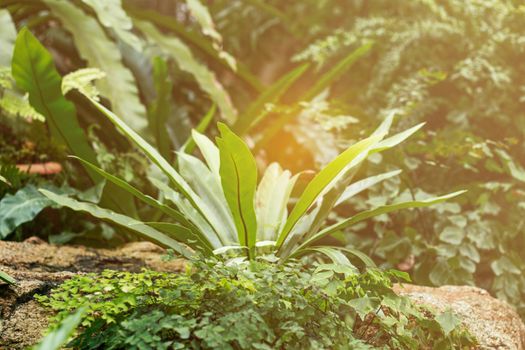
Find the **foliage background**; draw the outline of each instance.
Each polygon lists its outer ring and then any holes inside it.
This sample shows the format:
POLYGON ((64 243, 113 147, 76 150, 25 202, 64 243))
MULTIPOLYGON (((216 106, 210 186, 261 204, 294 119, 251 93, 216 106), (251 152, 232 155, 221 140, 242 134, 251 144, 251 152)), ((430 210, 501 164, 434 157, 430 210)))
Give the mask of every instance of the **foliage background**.
MULTIPOLYGON (((403 173, 367 192, 337 214, 345 217, 355 211, 401 198, 420 197, 468 188, 469 192, 459 200, 430 209, 400 212, 335 236, 340 243, 361 249, 383 265, 408 270, 416 283, 432 285, 453 284, 475 284, 516 306, 525 315, 525 272, 523 214, 525 207, 524 171, 525 73, 521 64, 525 57, 524 5, 518 0, 463 1, 457 0, 364 1, 352 0, 344 3, 334 0, 288 2, 251 0, 205 1, 214 25, 201 25, 184 1, 123 1, 122 7, 134 22, 132 31, 125 16, 114 16, 108 24, 97 10, 97 1, 72 1, 67 15, 57 9, 61 2, 57 0, 19 2, 2 0, 0 5, 7 10, 17 29, 28 25, 51 52, 60 75, 87 66, 100 68, 108 75, 98 87, 104 100, 129 118, 161 147, 178 148, 186 141, 191 126, 196 126, 214 102, 220 108, 214 119, 255 118, 263 112, 265 119, 243 136, 258 150, 258 161, 262 164, 275 160, 294 172, 318 168, 371 129, 391 111, 398 113, 396 128, 402 130, 424 120, 428 124, 417 137, 363 167, 360 176, 401 168, 403 173), (267 86, 307 61, 310 65, 280 98, 269 100, 258 110, 248 109, 267 86), (373 48, 351 67, 338 73, 327 88, 304 101, 311 87, 355 49, 373 40, 373 48), (105 58, 99 62, 89 50, 95 40, 105 58), (190 67, 180 64, 187 54, 181 41, 193 56, 190 67), (154 126, 168 124, 167 135, 160 136, 154 126), (64 18, 76 18, 77 34, 64 18), (236 58, 237 72, 232 69, 230 56, 236 58), (219 84, 218 90, 210 91, 210 81, 219 84), (87 26, 97 26, 97 30, 86 31, 87 26), (274 132, 271 125, 284 125, 274 132)), ((18 186, 0 187, 0 195, 14 194, 26 184, 52 183, 87 189, 82 170, 64 162, 66 150, 46 136, 44 124, 13 119, 13 110, 1 105, 2 147, 0 174, 18 186), (68 170, 51 179, 17 174, 12 164, 47 160, 61 161, 68 170)), ((72 91, 67 97, 75 103, 78 118, 102 166, 143 188, 141 177, 148 170, 126 141, 112 130, 72 91)), ((25 238, 38 227, 44 236, 59 236, 58 240, 98 237, 102 229, 113 244, 124 238, 109 227, 100 227, 84 219, 81 225, 71 213, 47 211, 45 227, 30 221, 7 238, 25 238)))

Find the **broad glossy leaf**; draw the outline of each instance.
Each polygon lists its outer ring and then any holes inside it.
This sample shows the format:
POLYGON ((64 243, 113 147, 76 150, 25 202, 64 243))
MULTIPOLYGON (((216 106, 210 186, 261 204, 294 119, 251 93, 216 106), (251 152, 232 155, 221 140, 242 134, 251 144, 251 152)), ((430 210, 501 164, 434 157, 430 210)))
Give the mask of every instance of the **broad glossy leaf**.
POLYGON ((376 208, 361 212, 347 219, 341 221, 322 230, 306 241, 297 248, 292 256, 296 255, 296 252, 305 248, 321 238, 369 218, 384 214, 401 209, 424 207, 439 203, 458 196, 466 192, 464 190, 437 197, 416 201, 411 201, 381 206, 376 208))
POLYGON ((217 139, 220 155, 220 174, 222 186, 225 196, 233 216, 238 236, 238 242, 243 246, 247 246, 249 250, 249 257, 253 256, 256 241, 257 227, 257 223, 255 211, 255 195, 257 183, 257 168, 255 160, 247 145, 224 124, 220 123, 219 126, 221 137, 217 139))
POLYGON ((11 66, 12 55, 17 34, 16 28, 7 9, 0 9, 0 66, 8 67, 11 66))
MULTIPOLYGON (((17 37, 12 64, 12 73, 18 87, 29 93, 29 100, 34 109, 44 116, 52 135, 58 142, 63 144, 74 154, 96 164, 96 157, 89 145, 86 137, 77 120, 75 106, 62 95, 61 86, 61 78, 54 66, 51 55, 27 29, 23 28, 17 37)), ((88 170, 90 176, 95 184, 101 180, 100 176, 88 170)))
POLYGON ((58 350, 62 348, 73 334, 74 330, 79 326, 82 320, 84 314, 87 308, 80 308, 60 322, 59 326, 46 335, 32 350, 58 350))
POLYGON ((136 82, 131 72, 122 62, 122 56, 116 43, 109 39, 96 19, 86 14, 72 2, 57 0, 44 0, 45 4, 50 8, 52 13, 72 35, 80 56, 88 62, 89 67, 98 68, 107 73, 107 78, 97 82, 97 86, 103 95, 111 101, 112 109, 115 113, 121 116, 129 126, 136 130, 144 132, 147 127, 146 109, 140 100, 136 82))
POLYGON ((191 51, 182 41, 175 37, 171 36, 167 36, 162 33, 150 23, 143 21, 135 21, 135 25, 145 34, 150 42, 156 45, 165 53, 174 59, 180 69, 193 75, 200 87, 204 91, 210 96, 211 100, 215 102, 221 112, 223 118, 230 123, 234 122, 236 118, 236 112, 234 107, 227 92, 218 81, 213 73, 203 64, 198 61, 193 55, 191 51))
POLYGON ((277 242, 278 246, 282 245, 287 236, 291 231, 297 222, 317 200, 328 187, 340 174, 344 170, 365 151, 380 140, 380 136, 373 136, 355 144, 350 147, 331 162, 315 176, 313 180, 309 183, 290 214, 286 223, 278 238, 277 242))
POLYGON ((19 190, 14 194, 8 194, 0 200, 0 239, 2 239, 15 230, 19 225, 32 220, 45 208, 53 204, 54 203, 45 197, 32 185, 29 185, 19 190))
POLYGON ((189 257, 193 254, 178 242, 170 237, 139 221, 125 215, 119 214, 107 209, 102 208, 94 204, 86 202, 81 202, 69 197, 57 194, 47 190, 39 189, 40 193, 54 202, 59 205, 77 211, 85 212, 97 218, 119 225, 128 229, 145 238, 165 247, 170 248, 185 257, 189 257))

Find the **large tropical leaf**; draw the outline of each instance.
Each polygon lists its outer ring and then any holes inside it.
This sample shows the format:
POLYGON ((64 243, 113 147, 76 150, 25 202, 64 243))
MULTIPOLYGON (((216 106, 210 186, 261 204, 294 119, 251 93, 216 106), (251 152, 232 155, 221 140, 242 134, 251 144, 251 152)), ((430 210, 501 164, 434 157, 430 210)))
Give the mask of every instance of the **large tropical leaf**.
POLYGON ((190 49, 178 38, 162 34, 155 26, 148 22, 136 20, 135 24, 146 36, 151 43, 157 45, 163 52, 171 57, 177 64, 180 69, 193 75, 202 90, 206 92, 217 105, 224 119, 230 123, 236 122, 236 112, 234 107, 227 92, 217 80, 214 74, 203 64, 198 61, 193 55, 190 49))
POLYGON ((32 350, 57 350, 61 349, 72 335, 75 330, 80 324, 87 308, 83 307, 80 308, 60 322, 57 328, 54 329, 43 338, 37 345, 32 348, 32 350))
POLYGON ((134 219, 128 216, 116 213, 110 210, 102 208, 92 203, 78 201, 72 198, 54 193, 44 189, 39 189, 40 193, 54 202, 59 205, 77 211, 85 212, 95 217, 123 227, 128 229, 145 238, 163 246, 172 249, 185 257, 189 258, 192 254, 190 251, 175 240, 140 221, 134 219))
POLYGON ((11 62, 14 45, 17 35, 16 28, 12 20, 8 10, 4 9, 0 9, 0 67, 7 67, 11 65, 11 62))
POLYGON ((213 252, 212 248, 209 242, 200 234, 196 234, 191 230, 183 226, 171 223, 161 222, 148 222, 147 225, 152 227, 185 244, 197 250, 201 250, 209 255, 211 255, 213 252))
POLYGON ((351 165, 353 161, 362 157, 363 152, 368 153, 368 149, 381 140, 381 136, 372 136, 353 145, 341 154, 317 174, 307 186, 290 214, 285 225, 278 238, 277 245, 281 246, 297 222, 318 199, 322 194, 327 192, 330 184, 340 176, 341 172, 351 165))
POLYGON ((80 56, 88 62, 89 67, 99 68, 107 74, 107 79, 99 81, 97 85, 103 96, 109 99, 115 112, 123 117, 127 124, 136 130, 143 132, 147 126, 146 110, 139 98, 138 91, 135 80, 130 70, 123 65, 122 56, 117 45, 109 39, 97 20, 85 13, 71 2, 58 0, 44 0, 44 2, 67 30, 72 34, 80 56))
POLYGON ((254 205, 257 182, 257 168, 255 160, 247 145, 224 124, 220 123, 219 128, 221 135, 217 140, 220 153, 220 174, 223 190, 234 219, 237 230, 239 245, 248 247, 250 257, 252 257, 255 251, 255 247, 257 230, 257 223, 254 205))
POLYGON ((132 32, 133 26, 132 20, 123 9, 122 6, 121 0, 81 0, 94 10, 101 24, 107 28, 114 31, 117 37, 137 51, 142 51, 142 41, 132 32))
POLYGON ((231 55, 222 49, 222 37, 218 31, 216 30, 215 25, 207 7, 202 4, 199 0, 186 0, 186 3, 191 14, 196 20, 199 24, 201 28, 203 34, 213 39, 213 47, 217 52, 220 58, 227 62, 230 67, 233 71, 237 71, 237 66, 235 58, 231 55))
POLYGON ((186 26, 173 20, 173 17, 162 15, 154 11, 132 6, 131 2, 124 2, 125 9, 133 17, 150 22, 163 29, 175 34, 186 42, 199 49, 215 62, 228 68, 257 92, 261 92, 264 88, 258 78, 249 71, 248 67, 241 62, 236 62, 236 71, 232 69, 232 65, 224 55, 221 56, 207 38, 191 30, 186 26))
POLYGON ((24 223, 32 220, 45 208, 54 203, 48 199, 41 195, 35 187, 29 184, 12 195, 8 193, 0 202, 0 239, 4 238, 20 225, 24 223))
MULTIPOLYGON (((86 137, 77 120, 75 106, 62 95, 61 88, 61 78, 54 66, 51 55, 27 29, 23 28, 17 37, 12 64, 12 74, 18 87, 29 93, 29 100, 34 109, 44 116, 52 135, 58 142, 64 144, 73 153, 93 163, 97 162, 96 157, 89 145, 86 137)), ((100 182, 100 177, 96 174, 87 170, 94 183, 100 182)))
POLYGON ((447 200, 458 196, 466 192, 463 190, 441 196, 420 200, 404 202, 381 206, 376 208, 361 212, 347 219, 343 220, 320 231, 300 245, 290 257, 296 256, 299 251, 307 247, 322 238, 330 234, 372 217, 373 217, 391 212, 402 209, 412 208, 425 207, 440 203, 447 200))

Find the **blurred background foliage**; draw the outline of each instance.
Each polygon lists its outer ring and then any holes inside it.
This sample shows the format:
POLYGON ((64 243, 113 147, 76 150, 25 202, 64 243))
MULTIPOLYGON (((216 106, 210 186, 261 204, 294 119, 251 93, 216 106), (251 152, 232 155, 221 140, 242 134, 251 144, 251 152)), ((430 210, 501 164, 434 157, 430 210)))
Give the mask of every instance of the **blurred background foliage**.
MULTIPOLYGON (((0 238, 21 239, 36 234, 55 242, 75 241, 109 245, 129 238, 106 225, 96 224, 71 212, 54 210, 39 198, 34 186, 54 186, 66 191, 90 188, 82 169, 65 160, 69 150, 49 134, 49 125, 34 111, 9 74, 10 58, 16 31, 27 25, 52 54, 57 70, 63 76, 84 67, 98 68, 70 80, 85 87, 96 80, 96 94, 132 127, 147 136, 168 159, 185 145, 191 128, 198 126, 214 137, 213 119, 226 121, 251 144, 261 166, 275 160, 293 172, 317 169, 369 131, 390 113, 397 113, 397 131, 423 121, 428 124, 422 131, 395 150, 374 158, 361 169, 360 177, 401 168, 403 172, 361 195, 338 212, 341 217, 374 205, 466 189, 470 191, 459 200, 428 209, 399 212, 334 235, 334 243, 360 248, 380 264, 409 272, 416 283, 429 285, 468 284, 480 286, 515 306, 525 316, 525 152, 525 4, 519 0, 396 0, 316 0, 294 1, 232 0, 186 1, 122 0, 101 1, 91 0, 0 0, 0 197, 0 213, 4 214, 22 201, 35 204, 24 218, 0 219, 0 238), (59 162, 64 169, 53 176, 22 173, 15 165, 51 162, 59 162)), ((66 97, 75 104, 77 118, 103 169, 120 176, 147 192, 152 190, 143 180, 148 172, 146 164, 131 146, 73 89, 66 97)))

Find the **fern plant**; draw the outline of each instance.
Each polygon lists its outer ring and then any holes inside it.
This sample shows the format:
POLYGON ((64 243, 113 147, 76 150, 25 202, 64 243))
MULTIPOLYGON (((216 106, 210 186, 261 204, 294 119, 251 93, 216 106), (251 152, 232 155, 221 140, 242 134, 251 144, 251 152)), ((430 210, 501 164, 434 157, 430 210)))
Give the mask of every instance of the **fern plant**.
POLYGON ((350 263, 344 254, 334 248, 318 247, 314 244, 327 235, 371 217, 403 208, 428 206, 459 195, 462 191, 426 200, 405 202, 382 206, 365 211, 329 226, 323 226, 329 214, 334 207, 384 178, 396 173, 383 174, 350 184, 359 167, 369 155, 386 150, 397 145, 421 128, 423 124, 417 125, 401 133, 386 137, 393 120, 394 114, 389 115, 371 136, 356 143, 343 152, 318 173, 308 184, 289 213, 288 208, 291 192, 300 174, 293 176, 275 163, 266 169, 261 181, 257 181, 257 166, 248 146, 224 124, 218 124, 220 135, 215 144, 203 134, 193 130, 192 137, 204 158, 205 162, 189 154, 179 153, 176 165, 171 164, 152 146, 117 116, 97 101, 89 99, 131 142, 138 146, 163 175, 149 178, 158 189, 165 201, 161 201, 148 196, 116 176, 108 173, 86 160, 78 158, 83 164, 115 185, 128 192, 137 199, 159 210, 167 220, 162 222, 144 222, 103 208, 43 189, 41 193, 58 204, 79 211, 84 211, 96 217, 125 227, 148 239, 170 248, 188 258, 197 250, 206 255, 223 254, 234 251, 240 258, 254 259, 259 253, 269 251, 280 259, 284 260, 314 251, 322 253, 337 262, 350 263))

